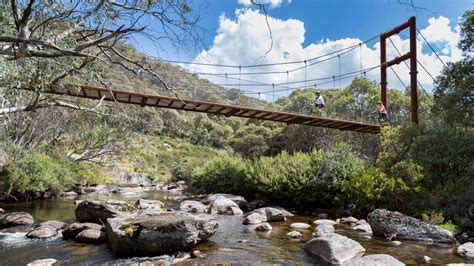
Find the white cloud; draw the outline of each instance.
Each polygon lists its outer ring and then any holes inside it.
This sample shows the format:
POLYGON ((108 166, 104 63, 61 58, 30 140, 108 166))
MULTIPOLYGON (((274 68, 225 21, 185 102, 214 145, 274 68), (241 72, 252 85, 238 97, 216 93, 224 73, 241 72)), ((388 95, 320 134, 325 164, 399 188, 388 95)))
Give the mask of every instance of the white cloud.
MULTIPOLYGON (((348 38, 336 40, 327 39, 307 46, 303 46, 305 38, 305 26, 303 22, 295 19, 282 20, 268 16, 273 36, 273 47, 266 57, 263 57, 270 47, 271 43, 269 31, 266 25, 265 18, 258 10, 244 9, 238 9, 234 20, 221 16, 219 20, 219 27, 212 46, 199 54, 195 61, 217 64, 236 65, 248 65, 264 63, 287 62, 310 59, 343 48, 361 43, 359 38, 348 38)), ((241 78, 270 84, 284 83, 301 80, 305 80, 336 76, 340 73, 346 73, 378 65, 380 61, 380 45, 377 39, 367 44, 363 44, 352 51, 337 58, 300 70, 291 72, 293 68, 304 66, 304 63, 293 65, 281 65, 257 68, 242 68, 242 73, 276 71, 286 72, 281 74, 261 75, 241 75, 241 78), (288 76, 286 71, 290 71, 288 76)), ((421 31, 427 40, 435 46, 444 62, 461 60, 461 52, 456 46, 459 39, 459 30, 451 28, 449 19, 442 17, 429 19, 429 25, 421 31)), ((435 78, 440 72, 443 66, 419 36, 417 42, 418 59, 435 78)), ((239 73, 239 68, 232 68, 193 66, 189 69, 195 72, 228 73, 228 79, 209 76, 202 76, 216 83, 238 83, 238 76, 231 76, 230 73, 239 73)), ((409 50, 409 40, 396 35, 390 38, 403 55, 409 50)), ((418 66, 419 80, 426 89, 430 90, 434 82, 422 68, 418 66)), ((393 67, 402 79, 405 85, 409 85, 409 71, 405 65, 402 63, 393 67)), ((399 88, 403 87, 391 70, 388 70, 389 86, 399 88)), ((387 45, 387 56, 388 60, 400 56, 388 40, 387 45)), ((272 90, 272 86, 252 87, 242 87, 246 91, 263 91, 272 90)), ((368 78, 379 81, 380 70, 376 69, 367 74, 368 78)), ((320 85, 321 88, 334 86, 331 79, 316 81, 316 83, 328 81, 326 85, 320 85)), ((349 84, 350 79, 336 82, 336 86, 349 84)), ((290 85, 296 87, 305 85, 305 82, 290 85)), ((306 81, 307 86, 313 85, 315 81, 306 81)), ((287 95, 289 92, 280 92, 278 96, 287 95)), ((250 82, 242 81, 241 84, 250 82)))
MULTIPOLYGON (((270 8, 275 8, 281 6, 283 0, 255 0, 254 2, 258 4, 270 5, 270 8)), ((253 5, 251 1, 252 0, 238 0, 238 3, 243 5, 247 7, 253 5)), ((287 4, 291 4, 292 0, 287 0, 287 4)))

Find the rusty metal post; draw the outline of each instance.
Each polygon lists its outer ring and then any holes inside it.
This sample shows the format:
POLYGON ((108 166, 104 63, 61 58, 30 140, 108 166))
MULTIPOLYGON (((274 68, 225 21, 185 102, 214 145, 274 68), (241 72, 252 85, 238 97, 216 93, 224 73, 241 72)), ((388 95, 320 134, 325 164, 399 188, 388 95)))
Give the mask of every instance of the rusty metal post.
POLYGON ((411 120, 413 124, 418 124, 418 104, 417 81, 417 62, 416 27, 416 17, 412 16, 409 20, 410 40, 410 78, 411 78, 410 82, 411 92, 410 90, 411 98, 411 120))
POLYGON ((387 76, 386 55, 386 37, 383 33, 380 36, 380 56, 381 60, 380 61, 381 65, 380 69, 381 73, 381 84, 380 82, 381 88, 381 100, 384 106, 387 108, 387 76))

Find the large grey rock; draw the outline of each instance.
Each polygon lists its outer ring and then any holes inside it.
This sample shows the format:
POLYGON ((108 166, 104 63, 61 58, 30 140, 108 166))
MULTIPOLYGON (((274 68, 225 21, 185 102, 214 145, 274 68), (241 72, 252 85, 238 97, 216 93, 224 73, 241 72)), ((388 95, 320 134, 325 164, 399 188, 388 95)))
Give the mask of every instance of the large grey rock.
POLYGON ((365 253, 365 249, 357 242, 344 236, 335 233, 312 239, 304 245, 304 249, 309 253, 319 259, 331 264, 341 265, 353 259, 359 258, 365 253))
POLYGON ((267 219, 266 215, 261 215, 263 214, 259 213, 254 212, 256 213, 251 213, 244 218, 243 224, 248 225, 255 224, 259 224, 265 222, 267 219))
POLYGON ((106 241, 106 237, 105 232, 104 232, 100 230, 90 229, 86 229, 82 231, 75 237, 76 242, 95 244, 102 243, 106 241))
POLYGON ((138 199, 134 206, 139 210, 143 210, 152 211, 162 212, 165 205, 164 204, 164 203, 158 200, 152 200, 142 199, 138 199))
POLYGON ((401 266, 405 265, 404 263, 389 255, 385 254, 373 254, 375 255, 370 255, 349 261, 347 264, 349 266, 383 266, 387 265, 392 266, 401 266))
POLYGON ((237 215, 243 214, 242 210, 239 207, 235 202, 228 198, 221 196, 217 196, 211 203, 208 208, 208 213, 213 214, 237 215))
POLYGON ((12 212, 10 213, 6 213, 0 214, 0 229, 3 228, 11 227, 21 225, 27 225, 35 223, 33 217, 29 214, 25 212, 12 212))
POLYGON ((177 212, 157 214, 159 213, 148 213, 135 216, 111 218, 107 220, 106 229, 107 237, 113 252, 118 255, 156 254, 173 253, 177 251, 188 250, 205 240, 216 232, 218 224, 212 216, 204 215, 199 216, 184 212, 177 212))
POLYGON ((77 206, 75 211, 76 219, 81 222, 104 223, 109 218, 126 215, 136 210, 136 208, 129 204, 124 201, 117 201, 113 200, 103 201, 87 201, 81 201, 77 206))
POLYGON ((368 215, 368 221, 375 236, 386 237, 391 235, 395 235, 397 239, 413 240, 418 241, 424 241, 446 243, 457 243, 452 234, 452 233, 445 229, 402 214, 398 212, 393 212, 381 209, 377 209, 368 215))
POLYGON ((207 211, 207 206, 202 203, 198 201, 190 200, 186 200, 182 202, 181 201, 179 209, 182 211, 194 213, 203 213, 207 211))
POLYGON ((26 236, 29 238, 48 238, 56 236, 58 232, 57 231, 55 228, 48 226, 40 226, 38 227, 37 227, 28 232, 26 236))
POLYGON ((39 259, 31 262, 26 265, 28 266, 53 266, 57 265, 57 260, 55 259, 49 258, 47 259, 39 259))
POLYGON ((349 225, 357 223, 359 220, 351 216, 347 217, 345 217, 340 219, 340 223, 343 224, 347 224, 349 225))
POLYGON ((1 207, 0 210, 0 214, 4 213, 5 212, 1 207))
POLYGON ((232 195, 233 194, 215 193, 217 194, 212 194, 210 195, 205 199, 203 201, 204 204, 209 204, 213 202, 217 197, 224 197, 229 199, 233 201, 243 210, 247 211, 249 208, 249 204, 244 197, 240 196, 232 195))
POLYGON ((155 184, 154 179, 152 176, 146 173, 131 173, 123 172, 116 176, 117 182, 121 185, 128 185, 143 186, 147 186, 145 187, 151 186, 155 184))
POLYGON ((249 218, 256 219, 254 218, 258 216, 253 214, 255 214, 255 213, 259 214, 262 220, 262 222, 271 222, 286 221, 286 217, 289 217, 294 216, 293 214, 280 207, 264 207, 252 211, 244 216, 245 218, 243 223, 246 224, 250 224, 250 219, 247 218, 249 218))
POLYGON ((462 257, 466 258, 467 259, 474 259, 474 243, 470 242, 468 242, 461 245, 457 248, 457 250, 458 254, 462 257))
POLYGON ((335 229, 333 225, 327 223, 323 223, 323 224, 318 225, 315 229, 313 233, 313 237, 322 237, 326 235, 331 234, 335 232, 335 229))
POLYGON ((61 221, 53 220, 49 221, 46 221, 41 223, 36 227, 47 226, 51 227, 57 230, 60 230, 66 227, 67 224, 61 221))
POLYGON ((62 234, 64 239, 75 239, 78 234, 85 230, 90 229, 101 231, 103 227, 101 225, 93 223, 81 223, 75 222, 71 224, 70 224, 63 230, 62 234))

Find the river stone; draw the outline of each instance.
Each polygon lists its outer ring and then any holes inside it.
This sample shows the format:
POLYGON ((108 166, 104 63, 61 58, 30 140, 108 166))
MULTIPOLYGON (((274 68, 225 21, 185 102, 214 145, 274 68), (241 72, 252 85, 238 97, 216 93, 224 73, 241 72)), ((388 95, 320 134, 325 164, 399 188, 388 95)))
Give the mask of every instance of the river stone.
POLYGON ((161 212, 165 205, 161 201, 157 200, 138 199, 134 206, 138 209, 140 210, 155 211, 161 212))
POLYGON ((387 265, 394 266, 401 266, 405 265, 405 264, 393 257, 389 255, 385 254, 373 254, 375 255, 370 255, 366 256, 356 259, 352 260, 347 263, 348 266, 383 266, 387 265))
POLYGON ((75 222, 71 224, 70 224, 63 230, 62 234, 64 239, 75 239, 77 235, 81 232, 85 230, 90 229, 101 231, 102 229, 102 225, 97 224, 93 223, 81 223, 75 222))
POLYGON ((212 194, 210 195, 205 199, 203 201, 204 204, 209 204, 213 202, 217 197, 224 197, 229 199, 233 201, 238 205, 241 210, 245 210, 245 211, 249 210, 249 204, 244 197, 240 196, 232 195, 233 194, 215 193, 217 194, 212 194))
POLYGON ((345 217, 340 219, 340 223, 343 224, 347 224, 349 225, 357 223, 359 220, 351 216, 349 217, 345 217))
POLYGON ((296 229, 308 229, 312 226, 306 223, 293 223, 289 226, 296 229))
POLYGON ((207 206, 202 203, 198 201, 190 200, 186 200, 182 202, 181 201, 179 209, 182 211, 194 213, 203 213, 207 211, 207 206))
POLYGON ((0 210, 0 214, 4 213, 5 212, 1 207, 0 210))
POLYGON ((245 217, 243 223, 243 224, 247 225, 254 224, 259 224, 264 222, 265 220, 266 222, 266 217, 259 213, 251 213, 245 217))
POLYGON ((292 239, 298 239, 302 238, 302 234, 300 232, 296 231, 292 231, 288 233, 287 232, 287 237, 291 238, 292 239))
POLYGON ((356 225, 353 229, 356 231, 362 232, 370 234, 372 234, 372 230, 370 225, 368 224, 358 224, 360 225, 356 225))
POLYGON ((312 239, 304 245, 304 249, 312 255, 319 259, 331 264, 341 265, 353 259, 359 258, 365 253, 365 249, 357 242, 351 239, 336 233, 335 233, 324 236, 312 239))
POLYGON ((26 225, 33 224, 34 220, 32 216, 28 213, 24 212, 12 212, 10 213, 6 213, 0 214, 0 229, 3 228, 11 227, 21 225, 26 225))
POLYGON ((368 215, 368 221, 372 228, 374 236, 385 237, 388 235, 395 235, 397 239, 413 240, 418 241, 424 241, 446 243, 457 243, 452 234, 452 233, 445 229, 402 214, 398 212, 394 212, 381 209, 377 209, 368 215))
POLYGON ((104 223, 109 218, 126 215, 136 210, 136 208, 124 201, 117 201, 113 200, 103 201, 90 201, 86 200, 80 202, 77 206, 75 211, 76 219, 81 222, 104 223))
POLYGON ((51 227, 57 230, 60 230, 64 228, 67 224, 61 221, 53 220, 49 221, 46 221, 41 223, 37 226, 35 227, 47 226, 51 227))
POLYGON ((322 237, 326 235, 331 234, 335 232, 335 229, 333 225, 327 223, 323 223, 323 224, 318 225, 315 229, 313 233, 313 237, 322 237))
MULTIPOLYGON (((246 218, 255 213, 256 213, 260 214, 262 218, 262 222, 273 222, 286 221, 286 217, 290 217, 294 216, 293 214, 285 210, 284 208, 280 207, 265 207, 254 210, 244 216, 246 218)), ((245 224, 245 219, 244 222, 245 224)))
POLYGON ((72 191, 68 191, 66 192, 62 192, 60 195, 60 197, 71 199, 73 199, 77 197, 79 195, 76 192, 72 191))
POLYGON ((474 243, 470 242, 468 242, 461 245, 457 248, 457 250, 458 254, 462 257, 466 258, 467 259, 474 259, 474 243))
POLYGON ((28 232, 26 236, 29 238, 47 238, 56 236, 58 232, 57 231, 55 228, 48 226, 39 226, 28 232))
POLYGON ((242 210, 239 207, 235 202, 228 198, 221 196, 215 198, 213 202, 211 202, 210 206, 209 204, 208 213, 213 214, 238 215, 243 214, 242 210))
POLYGON ((270 231, 272 230, 272 226, 267 222, 260 224, 256 226, 255 226, 254 230, 258 232, 265 232, 270 231))
POLYGON ((91 229, 86 229, 77 234, 75 240, 78 242, 94 244, 102 243, 106 241, 106 237, 105 232, 99 230, 91 229))
POLYGON ((107 220, 106 227, 106 232, 109 243, 114 254, 120 255, 155 254, 172 253, 184 250, 189 250, 215 233, 218 227, 218 223, 212 216, 204 215, 199 216, 184 212, 177 211, 170 213, 148 213, 135 216, 121 217, 111 218, 107 220))
POLYGON ((333 225, 337 224, 337 222, 329 219, 318 219, 312 222, 316 225, 327 224, 333 225))
POLYGON ((28 266, 53 266, 57 265, 57 260, 55 259, 49 258, 47 259, 39 259, 31 262, 26 265, 28 266))

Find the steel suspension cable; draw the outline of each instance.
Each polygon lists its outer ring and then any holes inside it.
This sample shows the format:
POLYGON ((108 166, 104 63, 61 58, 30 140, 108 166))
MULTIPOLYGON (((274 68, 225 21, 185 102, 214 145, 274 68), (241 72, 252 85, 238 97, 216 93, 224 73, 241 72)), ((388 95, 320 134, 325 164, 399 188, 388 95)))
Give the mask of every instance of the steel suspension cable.
POLYGON ((427 44, 429 47, 433 52, 441 63, 442 63, 444 67, 447 67, 443 60, 442 60, 438 54, 433 48, 431 45, 423 35, 419 29, 417 28, 416 30, 427 44))

